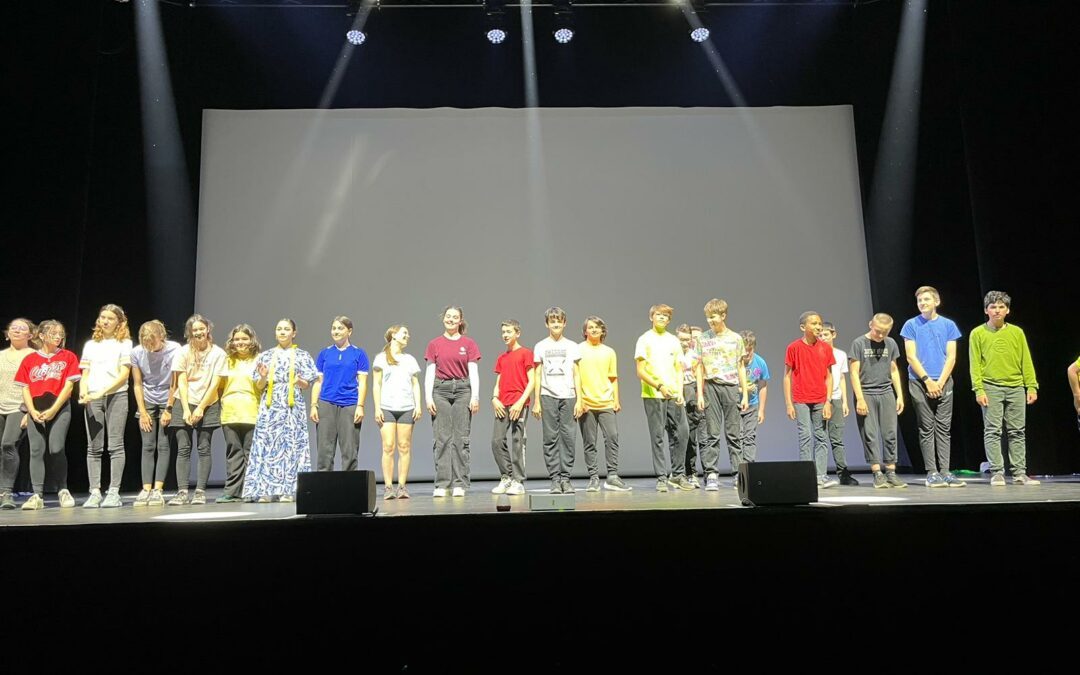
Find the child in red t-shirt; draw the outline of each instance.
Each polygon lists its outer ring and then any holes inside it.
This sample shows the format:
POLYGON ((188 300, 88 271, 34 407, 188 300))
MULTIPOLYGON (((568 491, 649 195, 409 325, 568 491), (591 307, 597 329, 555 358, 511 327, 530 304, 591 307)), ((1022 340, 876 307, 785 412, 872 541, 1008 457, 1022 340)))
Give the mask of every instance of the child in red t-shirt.
POLYGON ((492 451, 501 475, 500 483, 491 491, 495 494, 521 495, 525 493, 524 430, 528 415, 527 410, 535 376, 533 351, 519 344, 521 329, 518 320, 508 319, 500 323, 501 336, 508 349, 498 357, 494 370, 496 377, 492 401, 495 416, 492 440, 492 451))
POLYGON ((67 487, 67 467, 65 444, 71 416, 69 402, 75 384, 81 377, 78 357, 71 351, 64 349, 66 334, 64 327, 59 321, 49 320, 39 324, 38 333, 42 346, 41 350, 28 354, 23 360, 15 376, 15 383, 23 388, 23 399, 29 418, 27 427, 30 449, 30 471, 33 494, 22 506, 22 510, 39 510, 45 508, 43 494, 46 472, 46 456, 48 456, 52 475, 59 489, 58 496, 61 508, 75 507, 75 501, 67 487))
POLYGON ((832 347, 817 338, 822 329, 822 317, 817 312, 807 311, 800 316, 800 328, 804 335, 788 346, 785 357, 784 391, 788 418, 797 421, 800 460, 815 461, 818 486, 822 488, 836 487, 839 483, 827 476, 827 461, 828 449, 825 422, 832 417, 831 394, 833 387, 831 367, 835 362, 832 347))

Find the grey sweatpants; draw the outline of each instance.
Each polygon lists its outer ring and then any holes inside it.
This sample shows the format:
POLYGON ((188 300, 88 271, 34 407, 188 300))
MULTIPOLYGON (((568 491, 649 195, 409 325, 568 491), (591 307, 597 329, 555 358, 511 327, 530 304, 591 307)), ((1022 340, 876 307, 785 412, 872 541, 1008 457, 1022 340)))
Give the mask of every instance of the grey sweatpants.
POLYGON ((695 475, 699 457, 706 430, 705 419, 705 411, 698 409, 697 402, 696 383, 684 383, 683 390, 688 427, 688 434, 686 444, 684 472, 688 476, 695 475))
POLYGON ((576 448, 576 427, 573 415, 576 398, 564 399, 541 395, 543 443, 544 456, 549 478, 569 480, 573 468, 576 448))
POLYGON ((741 413, 741 448, 744 462, 752 462, 756 461, 757 441, 757 435, 759 403, 755 403, 749 406, 747 410, 741 413))
POLYGON ((983 410, 985 451, 993 473, 1003 472, 1004 468, 1001 447, 1001 439, 1003 427, 1008 439, 1009 458, 1013 474, 1026 473, 1026 392, 1023 386, 1011 387, 1000 386, 984 382, 984 387, 989 403, 983 410))
POLYGON ((325 401, 320 401, 318 409, 319 419, 316 429, 318 451, 317 458, 317 471, 333 471, 337 446, 341 447, 341 471, 357 471, 361 425, 353 422, 357 405, 341 406, 325 401))
POLYGON ((950 471, 951 451, 951 427, 953 408, 953 381, 951 376, 946 382, 940 398, 932 398, 927 395, 924 383, 913 378, 909 379, 908 388, 911 402, 915 410, 918 424, 920 448, 926 471, 946 473, 950 471))
POLYGON ((471 397, 471 388, 467 380, 447 380, 435 379, 432 397, 435 403, 437 412, 433 422, 434 438, 435 487, 442 489, 456 487, 467 488, 469 484, 469 452, 467 444, 470 428, 471 414, 469 408, 471 397))
POLYGON ((85 417, 88 441, 87 450, 87 462, 90 491, 99 490, 101 486, 101 466, 106 436, 108 437, 108 450, 110 457, 110 483, 109 488, 118 490, 121 484, 126 460, 124 444, 124 434, 128 412, 128 392, 124 391, 110 394, 102 398, 90 401, 85 408, 85 417))
POLYGON ((685 470, 685 444, 689 432, 685 408, 673 399, 653 398, 642 398, 649 430, 655 476, 660 477, 683 474, 685 470), (665 434, 668 441, 668 453, 664 451, 665 434))
POLYGON ((509 407, 507 407, 507 415, 502 418, 495 417, 492 438, 492 450, 495 461, 502 477, 509 477, 520 482, 525 480, 526 475, 523 450, 524 432, 529 410, 526 406, 517 420, 510 420, 509 407))
POLYGON ((67 489, 68 466, 65 450, 65 444, 71 417, 70 404, 65 404, 53 419, 43 424, 30 421, 27 428, 30 450, 30 471, 32 488, 35 494, 42 494, 46 476, 46 461, 48 460, 49 474, 55 482, 58 490, 67 489))
POLYGON ((705 439, 701 448, 701 457, 705 473, 717 473, 719 460, 719 444, 722 433, 725 438, 732 472, 736 473, 742 460, 742 426, 739 405, 741 401, 741 392, 738 385, 722 384, 709 380, 704 383, 704 391, 706 399, 705 421, 706 429, 705 439))
POLYGON ((590 477, 597 477, 599 473, 597 445, 598 437, 598 428, 603 432, 605 443, 606 476, 618 475, 619 444, 616 414, 613 409, 600 409, 596 410, 586 410, 579 419, 585 461, 587 470, 590 477))
POLYGON ((843 400, 838 398, 832 400, 832 409, 833 413, 831 419, 826 421, 829 442, 831 446, 833 457, 837 472, 846 471, 848 466, 846 462, 846 450, 844 442, 844 430, 846 426, 846 420, 843 415, 843 400))
POLYGON ((877 394, 863 393, 869 411, 867 415, 857 415, 857 423, 863 442, 865 460, 872 465, 895 465, 897 458, 897 418, 895 393, 891 390, 885 393, 877 394))
POLYGON ((14 491, 14 485, 19 467, 19 452, 18 447, 25 431, 21 428, 21 421, 25 414, 20 411, 0 416, 0 493, 14 491))

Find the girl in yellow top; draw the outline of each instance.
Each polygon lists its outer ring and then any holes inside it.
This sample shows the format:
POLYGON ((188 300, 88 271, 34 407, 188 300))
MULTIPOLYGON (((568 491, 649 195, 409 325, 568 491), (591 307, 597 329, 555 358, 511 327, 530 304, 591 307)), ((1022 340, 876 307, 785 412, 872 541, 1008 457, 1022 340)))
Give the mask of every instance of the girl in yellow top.
POLYGON ((261 350, 261 346, 253 328, 247 324, 240 324, 231 331, 225 345, 227 359, 222 373, 223 381, 221 397, 221 421, 226 442, 226 479, 224 493, 215 503, 232 503, 242 501, 243 484, 254 433, 254 428, 258 413, 259 393, 253 379, 256 357, 261 350))

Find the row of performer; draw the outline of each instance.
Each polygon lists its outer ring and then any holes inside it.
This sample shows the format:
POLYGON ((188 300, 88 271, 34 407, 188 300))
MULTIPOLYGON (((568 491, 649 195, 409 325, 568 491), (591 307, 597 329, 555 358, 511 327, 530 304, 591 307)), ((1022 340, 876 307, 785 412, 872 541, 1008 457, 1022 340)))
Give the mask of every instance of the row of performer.
MULTIPOLYGON (((381 432, 384 499, 407 498, 413 426, 427 410, 434 427, 435 498, 464 496, 470 485, 469 441, 472 418, 480 409, 479 347, 467 334, 463 309, 449 305, 441 315, 443 333, 426 344, 424 370, 407 351, 411 333, 403 324, 387 328, 384 346, 372 360, 351 341, 353 322, 344 315, 332 319, 329 344, 314 357, 296 344, 296 323, 284 318, 274 326, 274 347, 264 350, 252 326, 237 324, 220 347, 214 343, 212 321, 196 313, 184 324, 184 346, 170 340, 162 321, 143 322, 133 347, 126 313, 116 304, 103 305, 80 357, 65 348, 66 331, 59 321, 10 320, 0 363, 1 508, 14 509, 13 484, 19 466, 18 443, 28 436, 32 495, 21 508, 41 510, 47 474, 57 486, 61 508, 76 505, 68 487, 65 445, 73 398, 84 407, 90 491, 85 508, 118 507, 125 460, 123 438, 131 407, 142 436, 141 473, 143 486, 134 506, 165 505, 164 480, 175 450, 178 490, 168 505, 205 504, 213 432, 221 427, 226 441, 226 485, 219 502, 293 500, 298 472, 311 471, 308 420, 316 424, 318 470, 332 470, 339 451, 343 470, 355 470, 370 373, 373 392, 373 417, 381 432), (110 457, 109 486, 101 491, 104 452, 110 457), (196 482, 191 490, 192 447, 196 450, 196 482)), ((837 330, 813 310, 799 316, 800 335, 786 347, 782 390, 787 417, 796 422, 800 459, 815 461, 820 488, 859 484, 848 468, 842 433, 851 400, 875 488, 907 487, 897 476, 897 418, 911 402, 916 411, 927 487, 962 487, 965 483, 950 471, 950 435, 959 327, 937 311, 941 301, 937 289, 924 285, 915 294, 919 312, 901 328, 908 365, 906 395, 897 363, 900 353, 890 315, 876 314, 846 352, 834 346, 837 330), (830 445, 837 477, 826 472, 830 445)), ((728 303, 714 298, 704 305, 705 330, 685 323, 673 329, 674 308, 660 303, 649 308, 650 327, 637 340, 634 357, 649 434, 657 490, 719 490, 719 459, 722 440, 732 467, 756 460, 756 428, 764 422, 771 373, 751 331, 736 332, 728 326, 728 303)), ((599 315, 585 318, 580 342, 565 335, 569 317, 556 306, 544 312, 547 336, 530 349, 523 345, 520 322, 509 318, 498 326, 506 348, 494 364, 492 452, 501 475, 495 494, 524 493, 524 431, 529 414, 541 421, 544 458, 553 493, 570 492, 577 433, 581 432, 590 491, 631 489, 619 476, 618 416, 622 408, 615 350, 606 345, 607 326, 599 315), (601 433, 606 472, 601 483, 599 454, 601 433)), ((1007 433, 1013 484, 1038 484, 1026 471, 1025 406, 1036 402, 1038 386, 1024 331, 1007 320, 1012 302, 1006 293, 991 291, 983 299, 987 320, 968 334, 969 365, 974 396, 984 411, 985 447, 994 486, 1006 484, 1000 438, 1007 433)), ((1080 415, 1080 359, 1069 367, 1070 386, 1080 415)))

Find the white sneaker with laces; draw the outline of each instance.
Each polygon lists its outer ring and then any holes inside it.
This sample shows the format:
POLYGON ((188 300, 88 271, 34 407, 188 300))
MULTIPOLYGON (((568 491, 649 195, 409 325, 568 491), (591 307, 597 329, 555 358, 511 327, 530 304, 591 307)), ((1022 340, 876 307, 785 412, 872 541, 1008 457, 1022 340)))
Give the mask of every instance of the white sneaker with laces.
POLYGON ((508 476, 503 476, 500 481, 498 485, 491 489, 491 494, 506 494, 511 485, 512 481, 508 476))

